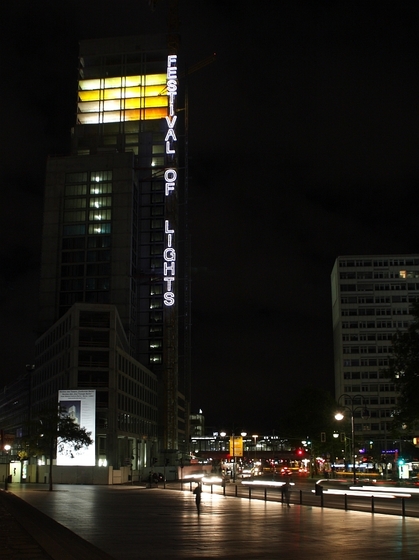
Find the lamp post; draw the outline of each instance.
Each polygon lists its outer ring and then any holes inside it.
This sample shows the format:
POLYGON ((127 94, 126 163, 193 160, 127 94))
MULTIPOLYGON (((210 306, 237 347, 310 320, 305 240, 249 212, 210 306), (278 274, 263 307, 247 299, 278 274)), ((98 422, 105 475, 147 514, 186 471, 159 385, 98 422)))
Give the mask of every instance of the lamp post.
POLYGON ((252 438, 254 439, 255 451, 254 449, 255 462, 256 460, 256 451, 257 441, 258 435, 254 434, 256 435, 252 435, 252 438))
MULTIPOLYGON (((349 411, 351 416, 351 432, 352 446, 353 480, 354 485, 356 485, 356 477, 355 454, 355 438, 354 419, 354 415, 356 410, 362 410, 361 418, 369 418, 369 412, 366 407, 363 403, 364 397, 361 395, 356 395, 352 396, 347 394, 342 394, 339 398, 337 402, 339 407, 345 409, 349 411), (345 404, 341 404, 342 398, 345 404)), ((335 415, 335 419, 339 421, 343 419, 344 415, 340 412, 335 415)))
POLYGON ((7 467, 6 471, 4 489, 6 490, 8 489, 8 485, 10 469, 10 460, 9 453, 11 449, 11 446, 7 444, 5 445, 4 446, 4 451, 6 452, 7 458, 7 467))

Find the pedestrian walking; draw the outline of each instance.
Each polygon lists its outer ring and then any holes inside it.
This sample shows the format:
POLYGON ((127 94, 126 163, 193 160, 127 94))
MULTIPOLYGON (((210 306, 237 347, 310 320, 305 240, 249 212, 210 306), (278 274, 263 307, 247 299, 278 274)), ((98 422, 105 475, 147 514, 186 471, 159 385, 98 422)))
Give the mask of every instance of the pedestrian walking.
POLYGON ((195 500, 198 516, 200 513, 200 508, 201 498, 202 488, 200 483, 198 481, 197 485, 193 491, 193 494, 195 494, 195 500))
POLYGON ((282 496, 281 497, 281 502, 284 503, 284 498, 287 505, 287 507, 290 507, 290 485, 289 481, 286 481, 284 485, 282 486, 281 491, 282 496))

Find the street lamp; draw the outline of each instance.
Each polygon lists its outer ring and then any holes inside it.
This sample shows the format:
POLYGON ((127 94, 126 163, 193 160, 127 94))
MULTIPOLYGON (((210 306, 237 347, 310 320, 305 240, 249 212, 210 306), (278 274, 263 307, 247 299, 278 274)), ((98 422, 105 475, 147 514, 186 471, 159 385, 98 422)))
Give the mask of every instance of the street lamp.
POLYGON ((4 450, 6 453, 8 461, 7 462, 7 466, 8 464, 6 471, 5 482, 4 489, 7 490, 8 488, 9 477, 10 469, 10 460, 9 453, 11 449, 11 447, 9 444, 5 444, 7 445, 4 445, 4 450))
POLYGON ((254 438, 255 444, 254 442, 255 448, 254 452, 255 458, 255 462, 256 460, 256 451, 257 441, 258 435, 252 435, 253 440, 254 438))
MULTIPOLYGON (((361 395, 355 395, 353 396, 345 394, 342 394, 339 398, 337 402, 340 407, 349 411, 351 415, 351 428, 352 450, 353 482, 356 486, 356 477, 355 454, 355 440, 354 417, 354 413, 358 410, 362 410, 361 417, 364 419, 369 418, 370 414, 366 407, 363 403, 364 397, 361 395), (341 403, 341 399, 344 399, 345 404, 343 406, 341 403)), ((335 414, 335 420, 341 421, 345 416, 340 412, 335 414)))

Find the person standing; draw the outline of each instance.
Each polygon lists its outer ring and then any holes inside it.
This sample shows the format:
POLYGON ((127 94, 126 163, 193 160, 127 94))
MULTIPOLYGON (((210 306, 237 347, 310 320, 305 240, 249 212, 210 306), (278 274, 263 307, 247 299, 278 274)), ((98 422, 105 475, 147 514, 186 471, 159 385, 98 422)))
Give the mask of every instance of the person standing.
POLYGON ((287 505, 287 507, 290 507, 290 485, 289 481, 286 481, 284 485, 282 486, 281 490, 282 494, 282 498, 281 502, 283 503, 285 498, 285 502, 287 505))
POLYGON ((198 481, 197 485, 193 491, 193 492, 195 495, 195 499, 197 510, 198 516, 200 513, 200 508, 201 498, 202 488, 200 483, 198 481))

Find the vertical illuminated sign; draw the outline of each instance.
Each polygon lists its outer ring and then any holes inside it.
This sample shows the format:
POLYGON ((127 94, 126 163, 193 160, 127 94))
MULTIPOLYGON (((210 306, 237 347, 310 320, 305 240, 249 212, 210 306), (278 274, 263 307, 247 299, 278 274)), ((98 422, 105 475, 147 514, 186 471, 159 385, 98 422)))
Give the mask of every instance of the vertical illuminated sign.
MULTIPOLYGON (((165 145, 166 161, 173 159, 176 153, 176 145, 177 139, 175 130, 177 118, 175 114, 175 104, 177 93, 178 84, 177 77, 177 55, 169 55, 167 61, 167 93, 169 102, 168 105, 168 115, 165 117, 167 125, 167 132, 165 138, 165 145)), ((164 295, 164 304, 167 306, 173 306, 175 302, 174 285, 176 277, 176 252, 174 246, 174 241, 175 231, 169 219, 165 219, 165 242, 163 256, 163 279, 165 288, 164 295)), ((177 170, 173 167, 167 167, 164 174, 165 186, 165 197, 172 196, 176 190, 177 184, 177 170)))

